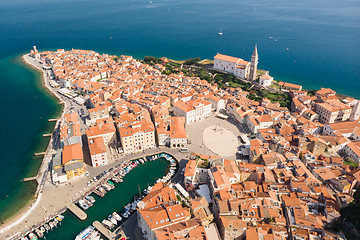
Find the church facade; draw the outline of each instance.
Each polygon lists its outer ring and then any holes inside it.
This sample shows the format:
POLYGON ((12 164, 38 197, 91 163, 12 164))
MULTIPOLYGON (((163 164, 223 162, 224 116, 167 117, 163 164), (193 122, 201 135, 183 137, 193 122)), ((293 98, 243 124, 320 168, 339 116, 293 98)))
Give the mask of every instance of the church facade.
POLYGON ((256 45, 251 59, 251 62, 246 61, 240 58, 230 56, 221 54, 219 52, 214 58, 214 69, 220 70, 223 71, 234 74, 236 76, 245 79, 251 80, 255 80, 257 76, 256 75, 257 66, 258 62, 258 57, 257 48, 256 45))

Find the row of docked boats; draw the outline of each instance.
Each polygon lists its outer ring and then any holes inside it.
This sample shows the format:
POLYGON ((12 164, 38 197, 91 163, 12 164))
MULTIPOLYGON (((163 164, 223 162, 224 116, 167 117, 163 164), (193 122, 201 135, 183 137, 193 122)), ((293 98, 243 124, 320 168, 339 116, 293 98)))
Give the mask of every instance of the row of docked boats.
POLYGON ((36 240, 39 238, 40 238, 44 237, 44 233, 46 233, 53 229, 53 228, 57 227, 58 224, 61 224, 62 219, 63 221, 64 216, 60 215, 57 215, 57 216, 46 222, 33 226, 29 232, 24 236, 23 236, 19 239, 24 240, 36 240))
MULTIPOLYGON (((107 192, 115 188, 115 183, 123 182, 123 178, 132 170, 139 165, 144 163, 148 161, 152 161, 156 160, 160 158, 164 158, 170 162, 170 168, 168 173, 162 178, 157 180, 158 183, 160 181, 165 182, 169 181, 176 171, 176 161, 171 155, 164 153, 154 155, 145 157, 144 157, 131 161, 124 161, 123 163, 119 164, 112 169, 101 177, 105 176, 109 173, 108 180, 105 179, 95 187, 91 191, 100 197, 104 197, 107 192)), ((142 196, 139 197, 139 198, 130 203, 126 205, 121 213, 114 212, 100 222, 107 228, 112 229, 120 224, 124 220, 131 216, 132 213, 136 211, 137 205, 140 200, 141 200, 142 196)), ((77 236, 76 240, 81 240, 85 239, 88 240, 88 238, 80 238, 89 235, 85 233, 87 233, 91 230, 90 226, 84 230, 77 236)), ((145 195, 151 191, 152 187, 150 186, 143 191, 145 195)), ((86 202, 87 198, 88 194, 83 200, 86 202)), ((80 205, 84 210, 86 209, 80 205)))
POLYGON ((81 198, 78 202, 78 204, 83 210, 87 210, 90 207, 95 203, 95 198, 90 195, 86 195, 82 200, 81 198))
POLYGON ((75 240, 100 240, 100 236, 101 236, 99 232, 95 230, 95 229, 92 225, 89 226, 78 234, 75 238, 75 240))
POLYGON ((117 226, 123 219, 118 213, 114 212, 107 217, 107 218, 102 221, 102 223, 106 228, 111 229, 117 226))
MULTIPOLYGON (((158 154, 151 156, 143 157, 143 158, 136 160, 142 163, 143 163, 147 161, 152 161, 156 160, 160 158, 164 158, 170 162, 170 167, 169 171, 164 177, 160 178, 156 181, 157 183, 161 181, 162 182, 168 182, 173 176, 176 172, 176 161, 171 155, 164 153, 160 153, 162 154, 158 154)), ((143 196, 139 196, 139 198, 135 200, 131 203, 127 204, 121 214, 124 218, 127 218, 136 210, 138 202, 142 199, 143 196)), ((143 192, 146 196, 151 190, 153 186, 148 186, 147 188, 143 190, 143 192)))
POLYGON ((94 193, 100 197, 104 197, 107 192, 110 191, 115 188, 115 187, 114 183, 109 180, 107 181, 105 181, 101 183, 96 187, 93 190, 94 193))

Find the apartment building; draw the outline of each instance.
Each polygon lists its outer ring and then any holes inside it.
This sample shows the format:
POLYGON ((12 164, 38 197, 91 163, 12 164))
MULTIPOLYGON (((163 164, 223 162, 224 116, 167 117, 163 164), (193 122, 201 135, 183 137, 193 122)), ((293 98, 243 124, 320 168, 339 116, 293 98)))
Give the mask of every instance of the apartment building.
POLYGON ((326 102, 322 102, 316 103, 315 111, 319 116, 319 121, 322 123, 331 123, 345 121, 349 120, 352 110, 352 108, 341 102, 336 99, 327 99, 326 102))
POLYGON ((137 152, 145 150, 156 147, 155 136, 155 129, 152 123, 142 123, 144 124, 139 123, 139 124, 126 127, 120 127, 119 130, 120 139, 122 148, 123 148, 124 153, 130 153, 137 152))
POLYGON ((100 136, 88 140, 88 144, 90 153, 91 161, 93 167, 103 166, 108 164, 109 163, 108 158, 107 149, 104 142, 104 138, 101 136, 100 136))
POLYGON ((180 100, 175 103, 174 104, 174 112, 176 116, 181 116, 185 117, 185 121, 186 125, 187 125, 194 122, 198 122, 203 120, 211 115, 211 103, 207 101, 203 100, 201 100, 195 99, 197 100, 192 100, 185 102, 184 102, 180 100))

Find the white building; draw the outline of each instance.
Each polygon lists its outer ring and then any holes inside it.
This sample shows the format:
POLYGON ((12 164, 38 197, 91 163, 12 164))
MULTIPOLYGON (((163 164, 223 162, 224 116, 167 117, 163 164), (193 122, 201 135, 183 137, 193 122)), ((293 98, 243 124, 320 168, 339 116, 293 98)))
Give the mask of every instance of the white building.
POLYGON ((319 116, 319 121, 322 123, 333 123, 338 122, 345 121, 349 120, 351 115, 352 109, 352 107, 348 106, 345 104, 341 102, 336 99, 328 99, 324 102, 316 103, 315 108, 315 112, 320 115, 319 116))
POLYGON ((274 78, 269 75, 268 76, 268 72, 266 72, 266 73, 260 76, 259 80, 259 84, 262 86, 270 86, 272 83, 273 79, 274 78))
POLYGON ((234 57, 221 54, 218 53, 214 58, 214 68, 223 71, 231 73, 241 78, 245 79, 249 78, 250 68, 250 62, 244 60, 239 58, 234 57))
POLYGON ((360 141, 353 141, 355 142, 351 142, 341 149, 340 151, 344 153, 352 159, 357 162, 360 162, 360 141))
POLYGON ((97 120, 95 125, 90 127, 86 130, 86 134, 89 140, 97 137, 103 137, 104 142, 105 146, 108 146, 116 143, 117 142, 116 137, 116 131, 113 119, 111 117, 103 119, 99 119, 97 120))
POLYGON ((196 160, 189 160, 186 165, 184 173, 184 183, 187 184, 193 184, 195 183, 195 179, 197 168, 196 170, 197 162, 196 160))
POLYGON ((108 160, 108 156, 106 146, 105 146, 103 137, 95 137, 97 138, 89 139, 89 150, 91 158, 92 166, 95 167, 107 165, 109 162, 108 160))
POLYGON ((198 122, 203 120, 211 115, 211 103, 207 101, 203 100, 199 100, 197 99, 195 100, 191 100, 187 102, 184 102, 180 100, 175 103, 174 104, 174 113, 178 116, 183 116, 185 117, 185 121, 187 125, 193 122, 198 122))
POLYGON ((213 95, 210 96, 205 99, 210 102, 212 107, 212 110, 218 112, 222 109, 225 109, 226 104, 225 100, 217 96, 213 95))
POLYGON ((274 122, 270 115, 266 114, 263 114, 265 115, 254 117, 246 118, 246 122, 248 127, 251 131, 251 132, 255 134, 259 131, 257 130, 269 128, 274 124, 274 122))
POLYGON ((121 144, 124 152, 127 153, 131 153, 145 150, 156 147, 155 136, 155 129, 153 125, 151 124, 146 124, 138 126, 133 125, 132 127, 120 127, 119 130, 121 144))
POLYGON ((187 147, 187 133, 185 129, 185 118, 183 117, 172 117, 170 121, 170 131, 167 132, 169 136, 170 142, 170 147, 175 148, 182 148, 187 147))

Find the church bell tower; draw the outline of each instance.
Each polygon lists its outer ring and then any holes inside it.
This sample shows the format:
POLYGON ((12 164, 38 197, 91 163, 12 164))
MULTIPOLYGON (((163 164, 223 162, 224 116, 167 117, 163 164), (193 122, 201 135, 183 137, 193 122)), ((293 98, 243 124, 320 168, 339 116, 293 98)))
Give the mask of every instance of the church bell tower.
POLYGON ((257 71, 258 60, 258 56, 257 45, 255 45, 255 48, 252 55, 251 59, 250 72, 249 76, 249 80, 253 80, 252 81, 256 79, 257 71))

